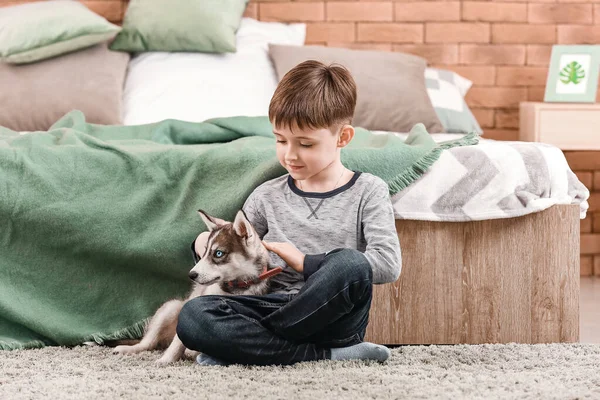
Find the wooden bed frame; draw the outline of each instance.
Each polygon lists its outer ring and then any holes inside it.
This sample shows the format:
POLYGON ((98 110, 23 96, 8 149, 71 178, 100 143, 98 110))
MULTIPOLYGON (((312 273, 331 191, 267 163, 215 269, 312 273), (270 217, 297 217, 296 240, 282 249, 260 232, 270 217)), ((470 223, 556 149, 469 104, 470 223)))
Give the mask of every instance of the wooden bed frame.
POLYGON ((383 344, 450 344, 579 342, 579 260, 580 242, 579 207, 575 205, 556 205, 544 211, 515 218, 468 222, 440 222, 397 220, 396 225, 402 249, 403 264, 400 278, 394 283, 374 286, 374 294, 369 323, 365 340, 383 344))

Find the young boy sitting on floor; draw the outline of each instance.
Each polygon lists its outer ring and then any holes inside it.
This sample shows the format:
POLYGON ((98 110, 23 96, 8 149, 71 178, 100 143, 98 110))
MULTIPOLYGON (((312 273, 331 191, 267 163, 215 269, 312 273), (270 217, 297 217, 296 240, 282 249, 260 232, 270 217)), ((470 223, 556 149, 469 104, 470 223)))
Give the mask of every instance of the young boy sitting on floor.
POLYGON ((203 352, 197 359, 201 365, 224 365, 233 363, 263 365, 278 364, 285 365, 303 361, 330 359, 334 360, 367 359, 385 361, 391 353, 386 347, 363 341, 367 325, 372 296, 372 285, 392 282, 399 278, 401 267, 401 253, 387 184, 376 176, 346 169, 341 162, 341 150, 353 139, 354 129, 351 125, 357 98, 356 85, 348 70, 338 65, 327 65, 311 60, 299 64, 285 75, 277 87, 269 106, 269 118, 274 128, 278 161, 290 173, 264 183, 255 189, 245 202, 243 209, 272 256, 273 265, 285 266, 284 271, 271 279, 272 293, 264 296, 201 296, 186 302, 179 316, 177 334, 187 348, 203 352))

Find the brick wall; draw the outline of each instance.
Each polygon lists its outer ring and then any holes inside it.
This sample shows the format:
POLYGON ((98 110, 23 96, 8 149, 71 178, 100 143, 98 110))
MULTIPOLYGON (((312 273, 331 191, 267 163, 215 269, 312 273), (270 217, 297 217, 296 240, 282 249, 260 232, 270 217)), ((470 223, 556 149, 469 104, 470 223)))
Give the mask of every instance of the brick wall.
MULTIPOLYGON (((245 15, 265 21, 303 22, 307 24, 307 43, 352 48, 410 52, 428 59, 431 65, 456 71, 474 82, 466 100, 485 132, 485 137, 503 140, 517 140, 519 122, 518 109, 520 101, 542 101, 552 44, 600 44, 600 0, 531 0, 458 1, 288 0, 251 0, 245 15)), ((566 152, 568 162, 587 187, 593 190, 588 217, 581 222, 581 275, 600 274, 600 152, 566 152)), ((127 6, 127 0, 81 1, 96 12, 115 22, 120 22, 127 6)), ((0 5, 19 3, 28 1, 0 0, 0 5)))
POLYGON ((581 221, 581 275, 595 275, 600 276, 600 152, 566 152, 567 161, 579 178, 592 192, 589 200, 590 208, 587 218, 581 221))

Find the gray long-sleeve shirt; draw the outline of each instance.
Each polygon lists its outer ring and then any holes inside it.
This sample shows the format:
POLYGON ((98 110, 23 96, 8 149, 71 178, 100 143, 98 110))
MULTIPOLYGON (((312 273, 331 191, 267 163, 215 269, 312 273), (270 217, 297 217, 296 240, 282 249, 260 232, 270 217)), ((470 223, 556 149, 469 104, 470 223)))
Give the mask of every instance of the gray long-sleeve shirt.
POLYGON ((299 189, 288 174, 263 183, 253 191, 244 204, 243 210, 261 238, 267 242, 290 242, 305 254, 304 274, 296 272, 275 254, 271 252, 271 262, 275 265, 284 267, 283 272, 272 278, 271 285, 275 293, 297 293, 311 274, 318 270, 326 252, 339 248, 351 248, 363 252, 372 267, 374 284, 393 282, 400 276, 401 266, 401 252, 395 225, 392 205, 387 184, 380 178, 368 173, 355 172, 353 178, 346 184, 332 191, 324 193, 315 193, 305 192, 299 189))

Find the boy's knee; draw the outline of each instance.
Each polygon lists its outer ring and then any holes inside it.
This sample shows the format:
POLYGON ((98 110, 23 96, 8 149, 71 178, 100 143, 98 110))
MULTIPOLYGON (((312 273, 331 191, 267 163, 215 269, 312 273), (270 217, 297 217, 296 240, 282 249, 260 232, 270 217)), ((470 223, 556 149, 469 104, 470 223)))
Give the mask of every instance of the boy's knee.
POLYGON ((212 326, 210 310, 217 307, 219 299, 212 296, 201 296, 190 300, 184 304, 179 314, 176 330, 178 337, 187 348, 200 351, 201 341, 205 338, 210 336, 203 330, 212 326))
POLYGON ((333 269, 335 274, 338 276, 342 276, 347 280, 372 280, 372 268, 369 262, 363 253, 357 250, 345 248, 343 249, 337 249, 330 252, 326 258, 327 263, 329 268, 333 269))

